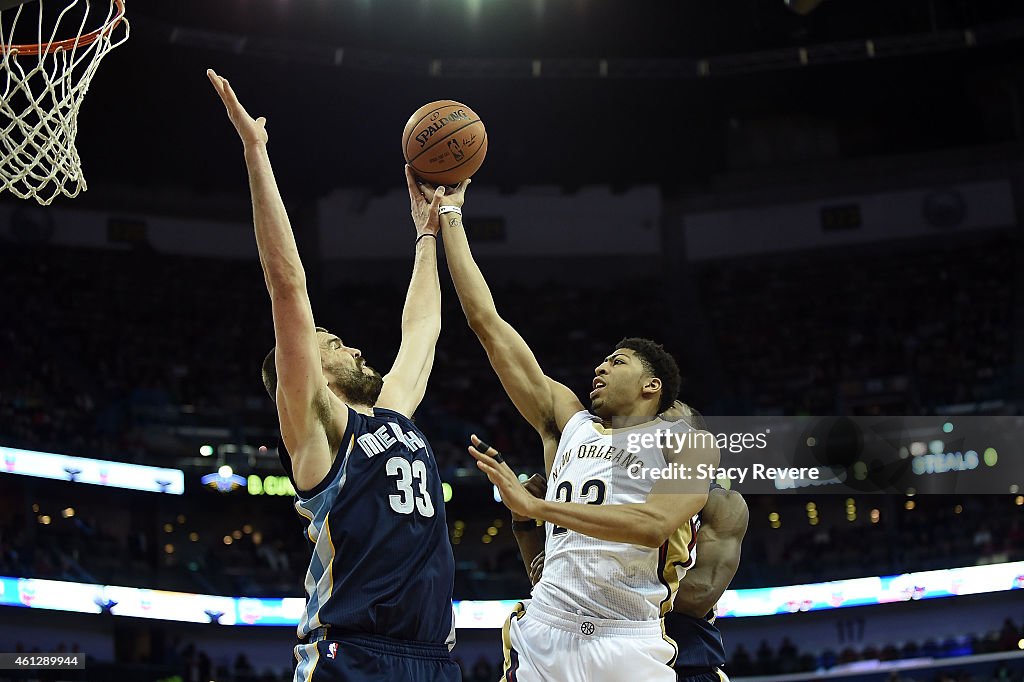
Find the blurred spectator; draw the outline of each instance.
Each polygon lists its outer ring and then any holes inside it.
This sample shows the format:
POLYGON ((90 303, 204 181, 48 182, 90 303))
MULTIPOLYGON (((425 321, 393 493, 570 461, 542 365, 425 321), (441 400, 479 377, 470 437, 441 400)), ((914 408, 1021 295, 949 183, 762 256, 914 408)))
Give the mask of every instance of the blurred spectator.
MULTIPOLYGON (((201 432, 223 433, 221 440, 254 450, 240 460, 281 472, 274 458, 277 418, 260 382, 259 367, 274 338, 259 264, 130 252, 6 245, 0 253, 0 315, 12 322, 0 330, 0 444, 84 456, 194 468, 201 432), (267 455, 254 454, 263 443, 272 446, 267 455)), ((1012 405, 1010 384, 1013 249, 1004 236, 983 236, 953 246, 931 241, 702 263, 694 269, 706 316, 692 322, 709 327, 724 371, 723 400, 751 412, 778 414, 918 414, 956 403, 969 412, 984 402, 1012 405)), ((24 504, 0 508, 0 573, 251 596, 299 595, 310 553, 294 514, 282 507, 247 505, 208 512, 209 499, 186 498, 171 515, 142 503, 126 524, 113 505, 95 505, 66 520, 58 515, 64 503, 56 501, 46 509, 53 522, 43 526, 24 510, 32 503, 17 486, 10 493, 24 504), (178 512, 193 521, 178 525, 178 512)), ((955 499, 921 497, 914 512, 880 502, 882 520, 848 522, 821 500, 818 525, 809 526, 799 500, 751 500, 751 524, 734 587, 758 587, 941 568, 1024 557, 1024 527, 1019 514, 1007 514, 1007 498, 993 496, 964 504, 962 513, 953 514, 955 499), (777 531, 763 521, 772 510, 786 521, 777 531)), ((548 375, 584 391, 597 360, 627 333, 652 336, 674 349, 687 330, 675 328, 661 298, 649 295, 666 283, 652 278, 584 289, 533 282, 496 285, 493 292, 503 315, 524 334, 548 375)), ((514 467, 526 473, 541 469, 537 438, 504 394, 451 292, 443 298, 446 323, 427 397, 416 418, 432 442, 446 481, 488 489, 479 475, 456 476, 467 463, 464 446, 471 431, 488 434, 514 467)), ((508 515, 496 504, 485 514, 462 493, 447 507, 458 566, 456 598, 511 598, 530 591, 508 528, 496 525, 508 515)), ((397 348, 404 283, 371 287, 349 283, 323 297, 332 304, 317 308, 322 324, 359 318, 353 338, 381 371, 397 348)), ((707 413, 714 408, 684 385, 684 398, 707 413)), ((700 359, 680 357, 684 372, 700 359)))

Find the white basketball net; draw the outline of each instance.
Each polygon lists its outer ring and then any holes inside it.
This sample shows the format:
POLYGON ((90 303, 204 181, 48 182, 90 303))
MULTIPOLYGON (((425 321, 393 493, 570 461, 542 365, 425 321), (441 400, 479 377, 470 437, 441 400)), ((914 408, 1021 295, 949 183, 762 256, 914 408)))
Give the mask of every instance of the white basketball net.
POLYGON ((87 188, 75 144, 79 109, 102 57, 128 39, 129 25, 123 17, 123 1, 111 0, 106 20, 98 31, 84 34, 90 13, 90 0, 61 0, 67 4, 52 27, 43 31, 43 0, 31 4, 38 11, 38 55, 22 49, 14 42, 15 29, 24 12, 26 22, 34 10, 26 4, 0 13, 0 192, 8 190, 21 199, 34 198, 40 205, 48 205, 60 194, 73 198, 87 188))

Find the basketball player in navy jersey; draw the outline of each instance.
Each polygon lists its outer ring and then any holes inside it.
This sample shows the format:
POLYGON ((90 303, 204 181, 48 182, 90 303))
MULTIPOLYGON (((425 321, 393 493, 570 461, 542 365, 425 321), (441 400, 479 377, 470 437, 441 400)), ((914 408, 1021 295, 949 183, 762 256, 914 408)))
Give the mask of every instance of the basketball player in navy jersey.
POLYGON ((440 330, 440 292, 435 257, 441 187, 427 201, 407 166, 406 174, 416 232, 414 269, 402 317, 402 342, 392 370, 383 378, 366 363, 360 350, 314 324, 303 268, 270 164, 264 118, 254 120, 239 103, 228 82, 211 71, 207 73, 243 142, 253 204, 256 241, 272 305, 276 344, 263 365, 263 380, 277 407, 281 430, 280 458, 298 494, 294 509, 303 517, 312 557, 304 582, 308 601, 298 628, 299 643, 295 648, 295 682, 458 682, 462 675, 448 653, 454 642, 452 599, 454 561, 446 524, 441 483, 433 453, 423 434, 410 419, 424 395, 440 330))
POLYGON ((708 501, 699 514, 700 524, 697 540, 698 549, 696 566, 687 571, 675 600, 672 613, 666 616, 666 625, 673 633, 679 645, 679 653, 675 666, 680 682, 716 682, 729 679, 721 669, 726 665, 725 648, 721 633, 717 627, 715 607, 734 577, 739 565, 742 541, 746 531, 749 511, 743 497, 736 491, 726 490, 716 484, 709 493, 708 501))

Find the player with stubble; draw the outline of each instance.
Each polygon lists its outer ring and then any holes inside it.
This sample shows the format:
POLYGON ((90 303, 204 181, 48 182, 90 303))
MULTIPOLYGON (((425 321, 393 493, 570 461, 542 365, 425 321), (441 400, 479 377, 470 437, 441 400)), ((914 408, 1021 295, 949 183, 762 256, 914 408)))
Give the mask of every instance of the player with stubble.
POLYGON ((315 326, 302 264, 269 159, 265 118, 253 119, 240 104, 227 80, 210 71, 206 72, 243 143, 252 196, 256 241, 271 302, 276 345, 263 364, 263 381, 277 408, 281 432, 279 456, 297 492, 295 503, 312 556, 305 578, 306 605, 297 630, 299 641, 294 648, 295 682, 460 682, 462 673, 449 656, 455 639, 452 600, 454 566, 437 463, 427 439, 411 419, 425 392, 440 331, 441 306, 436 254, 439 211, 444 187, 425 195, 406 166, 406 177, 416 231, 413 272, 402 316, 402 341, 392 369, 384 378, 367 364, 361 351, 327 330, 315 326))

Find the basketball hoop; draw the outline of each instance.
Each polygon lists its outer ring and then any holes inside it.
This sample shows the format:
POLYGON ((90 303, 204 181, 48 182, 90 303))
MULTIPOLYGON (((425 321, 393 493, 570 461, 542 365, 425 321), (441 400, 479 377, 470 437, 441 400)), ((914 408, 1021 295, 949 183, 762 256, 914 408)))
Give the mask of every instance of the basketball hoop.
POLYGON ((107 53, 127 40, 129 31, 123 0, 100 0, 100 5, 110 2, 101 28, 85 33, 91 9, 90 0, 57 0, 67 5, 60 12, 51 28, 44 29, 43 0, 0 0, 0 192, 8 190, 21 199, 34 198, 40 205, 49 205, 58 194, 74 197, 87 188, 75 143, 79 108, 100 62, 107 53), (15 44, 15 31, 29 3, 38 5, 38 19, 25 19, 37 24, 36 43, 15 44), (73 37, 59 39, 60 34, 73 37))

